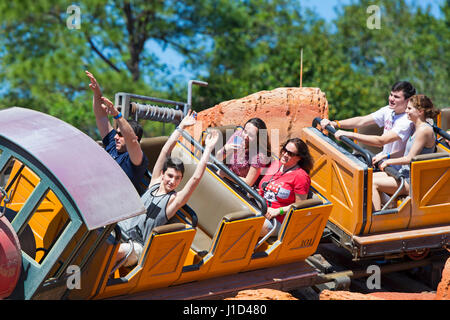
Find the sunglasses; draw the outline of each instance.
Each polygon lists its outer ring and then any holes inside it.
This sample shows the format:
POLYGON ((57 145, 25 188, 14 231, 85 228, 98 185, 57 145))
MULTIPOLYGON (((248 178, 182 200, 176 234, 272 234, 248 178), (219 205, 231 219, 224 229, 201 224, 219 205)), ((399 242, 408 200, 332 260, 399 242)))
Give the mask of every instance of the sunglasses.
POLYGON ((291 156, 289 157, 300 156, 299 154, 295 153, 292 152, 288 150, 284 147, 281 149, 282 154, 283 153, 287 153, 287 155, 291 156))
POLYGON ((116 131, 116 132, 119 137, 123 137, 122 133, 120 131, 116 131))

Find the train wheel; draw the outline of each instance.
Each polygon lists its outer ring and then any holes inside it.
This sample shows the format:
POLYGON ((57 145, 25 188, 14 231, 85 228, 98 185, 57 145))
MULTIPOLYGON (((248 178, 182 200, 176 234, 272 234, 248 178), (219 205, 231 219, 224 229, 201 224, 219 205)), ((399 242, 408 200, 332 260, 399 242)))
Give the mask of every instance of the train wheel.
POLYGON ((17 235, 6 217, 1 217, 0 220, 0 299, 9 297, 15 288, 20 275, 22 262, 20 244, 17 235))
POLYGON ((430 249, 428 248, 425 249, 412 251, 407 253, 407 256, 411 259, 415 261, 421 260, 427 257, 430 251, 430 249))

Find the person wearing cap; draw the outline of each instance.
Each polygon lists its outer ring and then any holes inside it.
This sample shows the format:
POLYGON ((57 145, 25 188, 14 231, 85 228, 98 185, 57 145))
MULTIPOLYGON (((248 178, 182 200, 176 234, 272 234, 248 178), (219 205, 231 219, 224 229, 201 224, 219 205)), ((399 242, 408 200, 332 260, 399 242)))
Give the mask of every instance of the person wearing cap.
MULTIPOLYGON (((414 126, 412 122, 407 117, 405 111, 410 97, 415 96, 416 90, 408 81, 401 81, 396 83, 392 86, 388 101, 388 105, 366 116, 360 116, 342 120, 337 120, 331 121, 327 119, 323 119, 320 124, 323 129, 328 125, 338 128, 334 136, 339 140, 343 136, 359 141, 368 145, 380 147, 384 149, 373 158, 373 164, 377 163, 384 158, 388 159, 395 154, 399 156, 403 154, 405 149, 408 138, 412 135, 414 126), (341 130, 346 129, 362 128, 376 123, 379 127, 384 127, 382 136, 374 135, 370 135, 341 130)), ((401 168, 398 165, 396 169, 401 168)))
POLYGON ((86 74, 90 80, 89 86, 92 90, 94 94, 93 99, 93 109, 96 119, 96 123, 105 149, 119 165, 127 175, 133 184, 137 192, 141 195, 145 192, 145 187, 142 183, 148 166, 148 159, 141 149, 140 142, 143 134, 143 130, 139 123, 133 120, 127 121, 115 107, 113 103, 103 96, 99 85, 92 73, 86 70, 86 74), (117 126, 115 130, 111 124, 108 116, 112 116, 117 126))

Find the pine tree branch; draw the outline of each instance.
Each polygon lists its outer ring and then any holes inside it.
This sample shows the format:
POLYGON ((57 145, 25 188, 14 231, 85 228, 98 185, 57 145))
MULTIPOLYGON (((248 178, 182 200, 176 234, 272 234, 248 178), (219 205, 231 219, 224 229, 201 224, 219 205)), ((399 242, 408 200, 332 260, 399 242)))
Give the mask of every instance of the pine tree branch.
POLYGON ((107 57, 102 54, 100 50, 96 47, 91 38, 85 31, 84 34, 86 38, 92 49, 96 52, 99 57, 103 60, 112 68, 117 72, 119 73, 122 71, 112 63, 107 57))

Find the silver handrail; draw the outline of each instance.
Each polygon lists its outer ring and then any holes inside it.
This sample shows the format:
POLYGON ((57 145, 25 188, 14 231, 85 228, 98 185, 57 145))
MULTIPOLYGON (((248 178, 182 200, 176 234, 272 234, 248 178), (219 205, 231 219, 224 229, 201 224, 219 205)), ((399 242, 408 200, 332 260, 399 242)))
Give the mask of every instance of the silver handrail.
POLYGON ((120 260, 113 268, 110 273, 110 275, 114 274, 114 272, 120 268, 126 261, 129 257, 133 251, 134 249, 134 245, 132 240, 130 239, 129 238, 128 242, 130 245, 130 249, 125 256, 125 257, 120 260))
POLYGON ((276 218, 274 218, 271 220, 275 223, 273 223, 273 228, 264 236, 259 240, 254 249, 255 250, 271 236, 275 231, 279 222, 278 222, 276 218))

